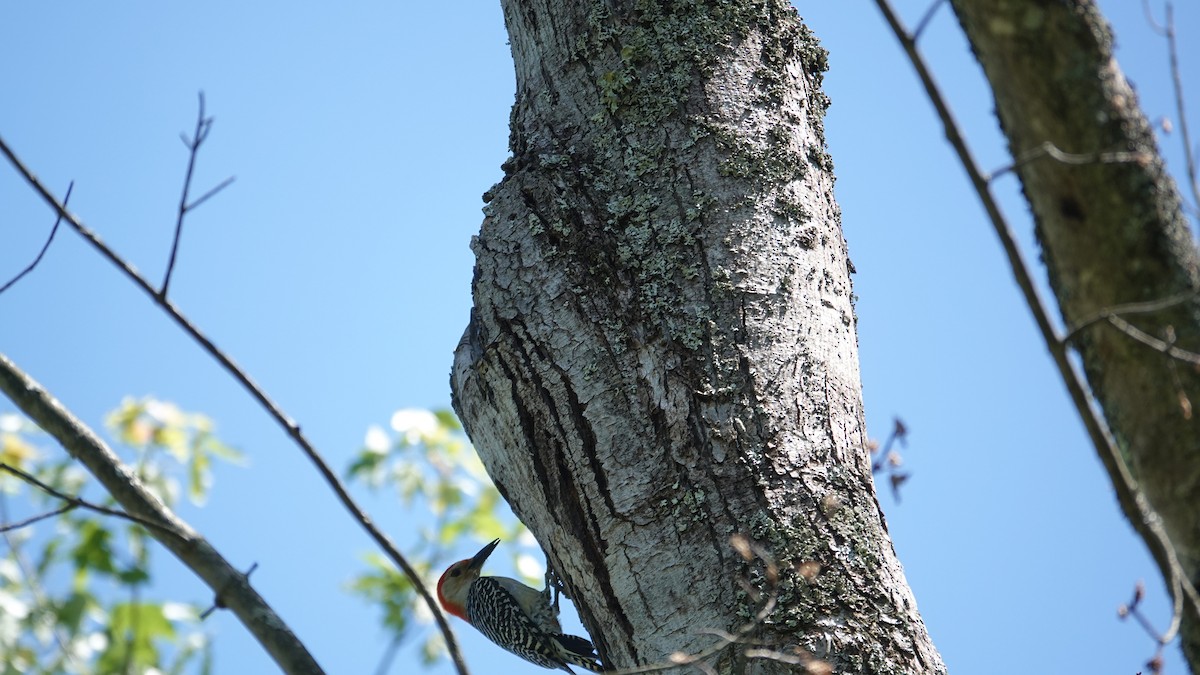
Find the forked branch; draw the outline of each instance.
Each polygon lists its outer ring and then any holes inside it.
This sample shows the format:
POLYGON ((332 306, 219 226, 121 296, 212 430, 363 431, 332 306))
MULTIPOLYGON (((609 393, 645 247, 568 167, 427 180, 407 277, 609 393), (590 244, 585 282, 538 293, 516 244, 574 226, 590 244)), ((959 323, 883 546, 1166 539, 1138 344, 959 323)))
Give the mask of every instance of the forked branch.
POLYGON ((151 526, 146 530, 209 586, 225 606, 229 607, 270 654, 283 671, 290 674, 316 675, 324 673, 304 645, 238 571, 208 542, 158 500, 91 429, 78 420, 36 382, 0 353, 0 389, 37 425, 51 435, 102 484, 130 518, 151 526))
MULTIPOLYGON (((12 287, 24 277, 33 271, 43 258, 51 245, 62 221, 62 216, 58 215, 47 239, 33 261, 11 279, 5 283, 0 288, 0 295, 12 287)), ((64 208, 69 201, 74 184, 73 180, 69 185, 63 200, 64 208)))
POLYGON ((214 119, 205 115, 205 98, 203 92, 199 92, 199 109, 196 126, 191 139, 181 134, 181 139, 190 152, 178 210, 172 245, 163 282, 158 294, 162 298, 166 298, 175 265, 185 217, 188 213, 232 183, 236 179, 229 177, 189 204, 189 194, 198 153, 210 132, 214 119))
POLYGON ((468 670, 454 635, 438 604, 415 568, 368 516, 351 496, 335 472, 302 432, 300 426, 285 413, 247 373, 182 314, 164 293, 160 293, 131 265, 110 248, 57 198, 20 159, 4 140, 0 137, 0 152, 43 200, 58 215, 102 256, 113 264, 171 318, 177 325, 226 370, 276 422, 301 450, 354 519, 409 579, 428 607, 445 639, 448 651, 459 675, 468 675, 468 670))
MULTIPOLYGON (((1200 616, 1200 595, 1182 569, 1173 545, 1153 508, 1138 488, 1082 376, 1069 358, 1067 340, 1061 337, 1051 320, 1050 313, 1035 287, 1030 270, 1011 230, 991 192, 991 179, 979 169, 940 90, 917 47, 915 38, 907 32, 888 0, 876 0, 877 5, 916 71, 944 127, 945 134, 968 176, 1002 245, 1013 274, 1085 428, 1110 477, 1123 512, 1150 549, 1170 590, 1174 602, 1175 624, 1185 605, 1194 616, 1200 616)), ((1085 156, 1093 161, 1143 161, 1141 156, 1075 155, 1057 152, 1057 148, 1042 146, 1039 156, 1022 159, 1073 163, 1085 156)))

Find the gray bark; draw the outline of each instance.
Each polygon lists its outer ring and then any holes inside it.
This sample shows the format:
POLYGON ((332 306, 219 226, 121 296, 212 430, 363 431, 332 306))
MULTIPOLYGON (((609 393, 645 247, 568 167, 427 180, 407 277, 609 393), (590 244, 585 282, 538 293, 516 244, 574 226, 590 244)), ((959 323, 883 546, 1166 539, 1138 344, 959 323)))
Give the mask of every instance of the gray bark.
MULTIPOLYGON (((455 407, 497 486, 542 544, 608 664, 621 667, 665 662, 673 653, 697 654, 721 642, 708 632, 756 625, 749 637, 793 659, 797 647, 845 673, 944 672, 907 587, 876 501, 865 443, 851 279, 821 124, 828 101, 819 89, 826 55, 789 5, 782 2, 571 2, 504 0, 517 77, 506 177, 486 195, 485 221, 472 246, 477 258, 472 319, 456 352, 452 381, 455 407), (773 584, 762 559, 746 561, 729 546, 734 534, 745 535, 779 564, 781 579, 773 584), (768 597, 779 603, 764 620, 751 621, 768 597), (805 562, 820 566, 810 579, 796 569, 805 562)), ((708 659, 720 672, 795 673, 791 662, 747 656, 747 644, 722 649, 708 659)))
POLYGON ((207 541, 161 502, 92 430, 77 419, 40 385, 21 370, 4 355, 0 353, 0 390, 32 421, 56 439, 71 456, 87 469, 108 492, 123 511, 145 527, 146 533, 159 542, 212 589, 219 606, 231 610, 274 660, 282 672, 292 675, 323 675, 323 671, 301 641, 250 584, 247 576, 234 567, 207 541))
MULTIPOLYGON (((1163 547, 1128 499, 1121 502, 1164 569, 1170 586, 1174 556, 1184 577, 1195 585, 1200 579, 1200 430, 1192 406, 1200 401, 1200 376, 1196 368, 1134 338, 1136 331, 1193 352, 1200 351, 1200 310, 1195 301, 1200 284, 1197 251, 1181 209, 1176 186, 1164 169, 1152 131, 1112 54, 1112 33, 1092 1, 1031 3, 1026 0, 955 0, 955 8, 995 94, 997 113, 1014 157, 1022 159, 1016 168, 1033 213, 1051 284, 1090 385, 1116 438, 1121 460, 1133 475, 1134 486, 1156 511, 1169 541, 1163 547), (1040 150, 1046 143, 1078 156, 1067 162, 1047 155, 1040 150)), ((1194 603, 1186 602, 1181 634, 1184 654, 1195 672, 1200 660, 1200 620, 1194 603)), ((1120 495, 1124 481, 1110 464, 1120 495)))

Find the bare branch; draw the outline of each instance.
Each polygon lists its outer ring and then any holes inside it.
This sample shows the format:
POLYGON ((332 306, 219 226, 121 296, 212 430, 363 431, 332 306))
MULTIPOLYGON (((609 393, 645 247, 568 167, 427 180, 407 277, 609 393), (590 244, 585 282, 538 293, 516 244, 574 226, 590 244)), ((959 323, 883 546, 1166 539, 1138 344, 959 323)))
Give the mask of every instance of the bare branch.
POLYGON ((164 298, 167 296, 169 285, 175 264, 184 220, 187 210, 188 195, 199 148, 206 137, 213 120, 205 117, 205 99, 202 90, 198 95, 199 102, 196 126, 193 136, 189 139, 181 133, 181 139, 189 151, 189 158, 178 208, 177 219, 171 248, 166 271, 159 295, 164 298))
POLYGON ((1032 276, 1007 222, 990 192, 989 180, 978 168, 946 103, 912 37, 905 29, 888 0, 876 0, 877 5, 912 63, 944 127, 946 136, 959 158, 1001 242, 1013 274, 1078 413, 1112 481, 1120 504, 1126 516, 1147 544, 1172 592, 1185 597, 1193 613, 1200 616, 1200 595, 1184 573, 1174 548, 1159 517, 1144 495, 1139 491, 1106 423, 1100 416, 1091 393, 1077 369, 1068 357, 1066 344, 1058 335, 1046 307, 1032 280, 1032 276))
POLYGON ((1130 603, 1121 605, 1118 609, 1118 616, 1123 620, 1132 615, 1142 628, 1156 642, 1156 650, 1154 656, 1146 663, 1153 673, 1161 672, 1163 648, 1173 640, 1179 627, 1181 616, 1181 608, 1177 602, 1170 627, 1165 633, 1159 634, 1139 607, 1145 596, 1144 584, 1140 581, 1135 586, 1133 598, 1130 603))
POLYGON ((191 203, 187 206, 186 210, 191 211, 210 198, 214 196, 234 182, 236 177, 232 176, 227 178, 191 203))
MULTIPOLYGON (((96 504, 75 496, 68 495, 50 486, 28 473, 4 462, 0 462, 0 471, 5 471, 19 478, 23 481, 54 497, 68 503, 54 514, 42 514, 23 524, 27 525, 50 516, 81 507, 101 514, 121 518, 143 526, 149 529, 156 530, 166 536, 177 536, 176 531, 161 524, 126 512, 96 504)), ((14 525, 11 529, 17 529, 14 525)))
POLYGON ((900 418, 894 418, 894 424, 892 432, 881 447, 877 441, 871 440, 868 445, 868 449, 873 458, 871 468, 872 474, 878 474, 886 469, 894 500, 898 503, 901 501, 900 488, 912 475, 900 470, 903 462, 899 453, 891 449, 897 441, 902 446, 906 445, 907 427, 900 418))
POLYGON ((1154 159, 1150 154, 1142 152, 1117 151, 1079 154, 1065 152, 1047 140, 1040 145, 1025 152, 1012 163, 994 172, 987 179, 991 182, 1016 169, 1035 160, 1047 157, 1064 164, 1077 165, 1084 165, 1100 163, 1134 163, 1143 164, 1148 163, 1154 159))
POLYGON ((392 665, 399 650, 403 643, 402 637, 394 637, 389 643, 384 652, 375 670, 375 675, 387 675, 392 672, 392 665))
POLYGON ((815 658, 808 654, 799 652, 790 654, 773 650, 757 648, 759 649, 747 649, 744 654, 749 658, 758 658, 776 661, 793 665, 799 665, 804 666, 804 672, 814 675, 831 675, 832 667, 828 664, 815 658))
MULTIPOLYGON (((57 215, 51 231, 45 243, 33 261, 24 269, 10 280, 0 287, 0 294, 2 294, 14 285, 22 278, 31 272, 41 261, 51 244, 62 221, 62 214, 57 215)), ((63 200, 64 208, 68 202, 73 188, 73 180, 69 185, 63 200)))
MULTIPOLYGON (((11 550, 13 559, 20 570, 23 579, 27 585, 35 601, 40 605, 48 605, 48 600, 42 586, 37 566, 31 565, 21 548, 21 544, 10 535, 8 531, 17 529, 17 524, 10 527, 0 527, 0 535, 11 550)), ((76 661, 75 657, 68 648, 66 638, 60 625, 55 624, 51 628, 55 642, 58 646, 61 657, 58 662, 65 661, 72 664, 76 661)), ((0 490, 0 523, 7 523, 9 518, 6 495, 0 490)), ((65 512, 76 507, 67 504, 60 512, 65 512)), ((43 517, 50 517, 56 514, 43 514, 43 517)))
POLYGON ((179 205, 173 239, 164 280, 158 293, 161 298, 166 298, 173 271, 175 266, 184 219, 187 213, 234 182, 234 177, 229 177, 194 201, 189 204, 188 199, 196 161, 200 148, 210 132, 214 119, 205 115, 205 99, 203 91, 198 94, 199 101, 197 121, 193 135, 190 139, 181 133, 181 139, 190 152, 179 205))
MULTIPOLYGON (((204 620, 215 611, 218 609, 226 609, 227 606, 223 597, 224 593, 230 589, 227 587, 217 591, 213 605, 200 614, 200 619, 204 620)), ((245 573, 240 576, 248 583, 249 577, 258 567, 258 563, 254 562, 251 566, 245 573)))
POLYGON ((69 503, 52 511, 33 516, 17 522, 5 524, 0 524, 0 533, 5 533, 21 529, 37 523, 38 522, 66 513, 77 508, 80 504, 69 503))
POLYGON ((1200 290, 1189 290, 1170 297, 1151 301, 1130 303, 1113 306, 1100 311, 1069 329, 1066 335, 1062 340, 1066 343, 1072 343, 1079 333, 1084 329, 1098 322, 1109 320, 1114 317, 1120 317, 1129 315, 1154 313, 1191 301, 1200 299, 1200 290))
POLYGON ((1146 345, 1173 358, 1200 366, 1200 355, 1177 347, 1172 343, 1149 334, 1125 320, 1117 316, 1109 316, 1108 320, 1113 326, 1133 339, 1146 345))
POLYGON ((1143 0, 1143 5, 1148 21, 1156 31, 1166 38, 1168 46, 1170 69, 1176 108, 1177 123, 1180 130, 1180 136, 1185 158, 1187 174, 1193 199, 1193 208, 1200 212, 1200 179, 1197 168, 1196 147, 1192 145, 1189 131, 1185 100, 1179 63, 1176 35, 1173 17, 1173 5, 1169 2, 1165 2, 1165 24, 1159 24, 1155 21, 1148 0, 1143 0))
POLYGON ((157 499, 91 429, 78 420, 47 392, 6 357, 0 353, 0 389, 35 423, 58 440, 72 457, 81 462, 129 515, 157 524, 148 532, 223 598, 227 605, 270 654, 283 671, 290 674, 316 674, 324 673, 305 647, 261 596, 248 584, 243 576, 210 544, 157 499))
POLYGON ((924 31, 936 15, 937 11, 946 3, 946 0, 934 0, 918 23, 912 34, 912 38, 914 42, 919 40, 924 31))
POLYGON ((1174 342, 1158 338, 1147 333, 1123 318, 1130 315, 1149 314, 1165 310, 1187 302, 1192 302, 1200 298, 1200 290, 1189 290, 1170 297, 1151 301, 1122 304, 1105 309, 1084 320, 1069 330, 1066 336, 1062 339, 1064 343, 1072 343, 1081 331, 1101 321, 1106 321, 1118 330, 1144 344, 1175 359, 1194 364, 1200 365, 1200 354, 1177 347, 1174 342))
POLYGON ((441 608, 414 567, 353 499, 334 471, 302 432, 299 425, 293 420, 225 353, 183 315, 165 295, 160 295, 149 282, 128 263, 105 244, 58 200, 25 165, 1 137, 0 151, 50 207, 105 258, 111 262, 145 293, 249 393, 304 453, 346 509, 372 539, 407 576, 430 610, 446 641, 447 647, 459 675, 468 675, 468 670, 455 637, 441 608))

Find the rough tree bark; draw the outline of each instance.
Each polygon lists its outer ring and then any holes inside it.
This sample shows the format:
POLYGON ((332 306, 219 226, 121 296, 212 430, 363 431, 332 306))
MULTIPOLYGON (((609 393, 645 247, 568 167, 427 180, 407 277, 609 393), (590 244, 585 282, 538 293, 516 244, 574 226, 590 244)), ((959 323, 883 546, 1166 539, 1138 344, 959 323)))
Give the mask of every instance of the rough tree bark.
MULTIPOLYGON (((826 55, 789 5, 775 0, 720 0, 687 2, 504 0, 504 9, 518 76, 506 177, 486 195, 486 218, 475 240, 474 311, 456 355, 452 379, 455 406, 495 483, 542 544, 608 664, 622 667, 662 662, 675 652, 696 654, 718 641, 705 630, 733 631, 750 621, 768 596, 779 605, 751 634, 791 658, 796 647, 830 663, 837 672, 944 673, 907 586, 876 501, 865 443, 850 271, 822 129, 827 100, 820 90, 826 55), (729 545, 741 533, 770 553, 783 572, 777 585, 768 580, 762 560, 746 562, 729 545), (807 578, 795 566, 815 562, 820 572, 807 578), (763 596, 742 589, 746 578, 763 596)), ((741 644, 713 655, 718 672, 795 673, 796 665, 747 655, 741 644)))
MULTIPOLYGON (((994 91, 997 112, 1035 219, 1050 282, 1086 374, 1136 485, 1158 514, 1184 577, 1194 585, 1200 583, 1200 433, 1191 407, 1200 400, 1200 375, 1196 368, 1132 337, 1135 332, 1193 352, 1200 351, 1200 265, 1175 184, 1166 172, 1149 125, 1112 54, 1112 32, 1091 0, 1045 3, 1022 0, 955 0, 954 7, 994 91), (1066 161, 1045 154, 1046 144, 1077 156, 1066 161)), ((1200 617, 1193 602, 1185 602, 1181 635, 1184 654, 1195 672, 1200 665, 1200 617)), ((1148 541, 1171 585, 1171 562, 1157 550, 1160 542, 1148 541)), ((1139 513, 1126 513, 1139 525, 1139 513)))

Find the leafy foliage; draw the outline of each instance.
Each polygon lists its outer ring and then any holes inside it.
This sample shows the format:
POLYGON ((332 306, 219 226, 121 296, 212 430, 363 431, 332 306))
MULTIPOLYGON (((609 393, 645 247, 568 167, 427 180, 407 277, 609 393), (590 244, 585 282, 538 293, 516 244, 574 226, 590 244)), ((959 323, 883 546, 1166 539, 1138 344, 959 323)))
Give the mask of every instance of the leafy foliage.
MULTIPOLYGON (((4 470, 0 474, 0 646, 0 675, 48 675, 52 673, 211 673, 212 665, 209 639, 199 628, 199 611, 197 607, 148 598, 152 551, 146 531, 135 523, 70 505, 4 470), (28 525, 9 529, 12 524, 23 521, 28 525)), ((212 460, 240 461, 242 455, 216 438, 212 421, 202 415, 182 412, 175 405, 151 398, 127 399, 107 417, 109 429, 126 450, 126 460, 151 490, 170 507, 185 488, 189 501, 202 505, 211 485, 212 460)), ((19 416, 0 414, 0 464, 25 472, 56 491, 112 507, 111 497, 89 498, 88 491, 95 488, 86 473, 60 451, 40 448, 41 432, 19 416)))
POLYGON ((137 400, 126 398, 118 409, 109 414, 106 423, 120 441, 137 452, 136 465, 140 479, 169 506, 174 506, 181 485, 176 475, 163 472, 162 454, 168 455, 186 468, 188 499, 197 505, 202 505, 211 484, 211 465, 214 458, 240 464, 244 459, 240 452, 220 441, 214 434, 212 420, 201 414, 183 412, 171 403, 148 398, 137 400))
MULTIPOLYGON (((0 675, 131 673, 211 673, 212 657, 209 639, 199 628, 199 608, 151 598, 151 540, 140 525, 64 502, 7 471, 0 471, 0 638, 0 675)), ((452 412, 408 409, 393 414, 389 431, 372 426, 346 474, 373 490, 393 490, 409 513, 415 542, 406 548, 430 587, 450 560, 472 555, 478 544, 496 538, 519 544, 513 559, 517 575, 533 586, 541 583, 542 568, 534 556, 537 544, 506 507, 452 412)), ((183 498, 202 506, 211 487, 213 461, 242 462, 240 452, 218 440, 211 419, 153 398, 126 399, 105 421, 139 479, 170 508, 183 498)), ((31 475, 55 491, 112 507, 112 498, 88 496, 98 488, 74 461, 59 451, 41 447, 46 439, 37 428, 15 415, 0 415, 0 463, 31 475)), ((398 644, 431 618, 409 580, 383 556, 372 552, 364 558, 365 569, 348 583, 349 590, 382 610, 382 623, 398 644)), ((420 653, 425 663, 434 663, 446 653, 438 631, 425 631, 420 653)))
MULTIPOLYGON (((442 570, 453 560, 471 555, 478 547, 473 545, 497 538, 523 544, 514 561, 519 576, 532 585, 542 584, 542 568, 531 553, 538 549, 531 535, 513 515, 491 481, 456 417, 448 410, 401 409, 390 420, 391 433, 376 425, 367 430, 364 446, 352 460, 346 476, 376 490, 390 488, 397 492, 415 526, 416 542, 408 547, 412 560, 432 590, 442 570), (465 538, 472 540, 471 545, 462 545, 465 538)), ((382 609, 382 623, 397 642, 404 639, 412 629, 414 620, 427 624, 432 620, 408 578, 381 555, 371 554, 365 558, 366 570, 351 580, 349 590, 382 609)), ((429 631, 420 649, 425 664, 436 662, 446 651, 439 632, 429 631)))

